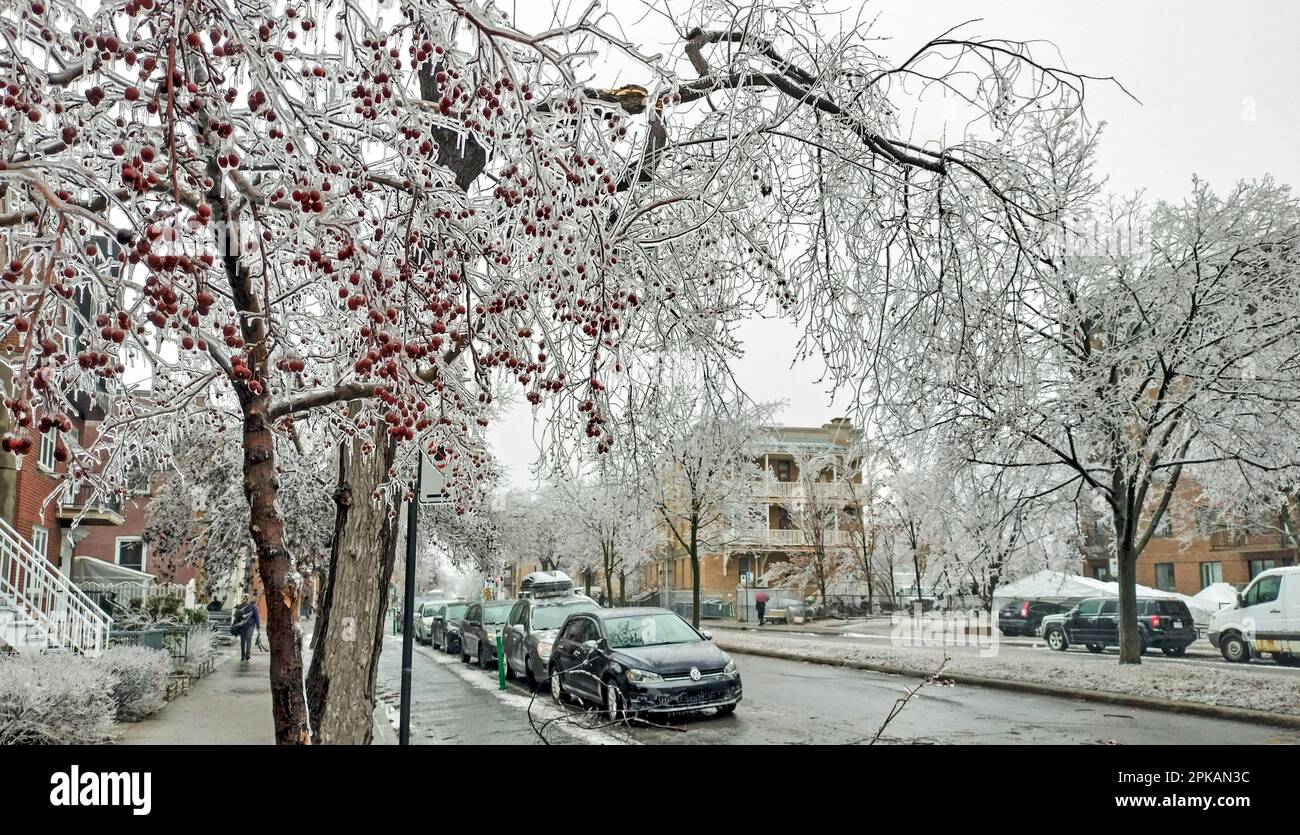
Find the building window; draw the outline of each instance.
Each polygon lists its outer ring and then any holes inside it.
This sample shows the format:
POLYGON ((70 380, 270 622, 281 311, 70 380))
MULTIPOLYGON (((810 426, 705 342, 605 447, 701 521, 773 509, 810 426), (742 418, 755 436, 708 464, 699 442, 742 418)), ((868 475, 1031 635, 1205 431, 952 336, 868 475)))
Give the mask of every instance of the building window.
POLYGON ((1213 584, 1222 582, 1222 566, 1221 562, 1202 562, 1200 565, 1200 574, 1201 588, 1203 589, 1213 584))
POLYGON ((38 460, 38 464, 41 469, 48 472, 53 472, 55 468, 55 457, 56 439, 55 434, 56 430, 52 429, 41 435, 40 442, 38 460))
POLYGON ((1259 574, 1267 570, 1278 567, 1278 562, 1273 559, 1261 559, 1257 560, 1250 560, 1248 563, 1249 579, 1252 580, 1259 574))
POLYGON ((1175 568, 1173 563, 1159 563, 1154 566, 1155 570, 1155 576, 1156 588, 1165 591, 1175 591, 1175 568))
POLYGON ((783 506, 777 506, 777 529, 782 530, 792 530, 794 526, 789 512, 787 508, 783 506))
POLYGON ((1158 538, 1172 538, 1174 534, 1172 514, 1167 510, 1161 515, 1154 532, 1154 536, 1158 538))
POLYGON ((116 541, 116 549, 115 560, 118 565, 140 571, 145 571, 146 555, 146 546, 140 537, 119 537, 116 541))
POLYGON ((39 526, 33 526, 31 539, 31 543, 33 547, 41 557, 47 560, 49 559, 48 551, 49 543, 48 531, 44 528, 39 526))
POLYGON ((788 482, 792 481, 792 477, 791 462, 787 460, 779 460, 774 462, 774 470, 778 481, 783 482, 788 482))

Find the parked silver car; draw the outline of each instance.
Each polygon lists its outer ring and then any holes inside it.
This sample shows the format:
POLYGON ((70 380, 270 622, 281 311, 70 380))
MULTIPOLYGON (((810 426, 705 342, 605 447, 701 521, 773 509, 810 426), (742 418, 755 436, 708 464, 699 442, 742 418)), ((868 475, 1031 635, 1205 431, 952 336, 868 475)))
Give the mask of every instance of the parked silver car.
POLYGON ((600 608, 594 600, 570 590, 557 595, 535 596, 519 600, 510 613, 503 635, 503 649, 506 659, 507 677, 523 674, 530 687, 535 687, 546 677, 552 649, 558 629, 569 615, 577 612, 594 611, 600 608))

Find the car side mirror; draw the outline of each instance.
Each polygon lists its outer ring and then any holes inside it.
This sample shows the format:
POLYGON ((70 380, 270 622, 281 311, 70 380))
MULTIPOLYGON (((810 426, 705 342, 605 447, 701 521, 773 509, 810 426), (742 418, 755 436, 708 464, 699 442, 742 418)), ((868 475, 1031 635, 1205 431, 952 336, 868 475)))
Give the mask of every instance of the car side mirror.
POLYGON ((516 623, 513 628, 519 635, 524 635, 526 631, 524 625, 516 623))
POLYGON ((1236 596, 1236 608, 1245 608, 1244 596, 1242 593, 1238 592, 1236 596))
POLYGON ((707 641, 712 641, 714 636, 711 632, 707 631, 701 631, 701 636, 707 641))
POLYGON ((590 651, 597 649, 599 645, 598 641, 593 639, 583 642, 583 646, 590 651))

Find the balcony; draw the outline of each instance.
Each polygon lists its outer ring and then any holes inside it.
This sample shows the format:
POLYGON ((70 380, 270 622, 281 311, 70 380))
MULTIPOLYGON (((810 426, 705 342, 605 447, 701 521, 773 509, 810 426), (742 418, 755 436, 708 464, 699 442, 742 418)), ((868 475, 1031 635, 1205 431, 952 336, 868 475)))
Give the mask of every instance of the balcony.
MULTIPOLYGON (((772 480, 756 482, 751 489, 751 496, 781 501, 795 501, 807 498, 807 486, 811 486, 815 496, 837 500, 849 501, 853 495, 848 485, 842 482, 814 482, 810 485, 802 481, 793 481, 785 482, 772 480)), ((865 491, 859 495, 865 500, 865 491)))
MULTIPOLYGON (((788 529, 734 529, 729 531, 725 541, 733 547, 742 547, 749 546, 776 549, 794 547, 812 547, 813 543, 802 530, 788 529)), ((853 533, 848 531, 831 530, 825 532, 823 539, 824 544, 829 547, 848 547, 854 544, 853 533)))
POLYGON ((1265 550, 1270 550, 1287 547, 1286 536, 1277 533, 1249 534, 1245 531, 1240 529, 1220 529, 1213 531, 1210 535, 1210 549, 1215 550, 1250 550, 1254 549, 1265 550))
POLYGON ((121 510, 121 501, 116 497, 92 497, 92 490, 88 487, 75 488, 64 498, 58 509, 58 518, 61 523, 71 524, 75 522, 84 526, 111 526, 122 525, 124 521, 121 510))

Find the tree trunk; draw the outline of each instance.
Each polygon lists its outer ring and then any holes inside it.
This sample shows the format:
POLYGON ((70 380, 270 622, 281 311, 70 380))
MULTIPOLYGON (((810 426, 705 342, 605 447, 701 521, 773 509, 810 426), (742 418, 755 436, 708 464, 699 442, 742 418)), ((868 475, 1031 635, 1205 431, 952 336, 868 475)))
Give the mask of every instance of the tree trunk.
POLYGON ((387 478, 394 459, 395 449, 381 423, 370 438, 340 445, 339 478, 335 494, 336 517, 327 582, 318 612, 307 690, 316 743, 369 745, 372 737, 377 668, 384 635, 389 588, 396 556, 397 522, 386 503, 375 504, 370 497, 387 478), (362 453, 363 442, 373 443, 375 449, 369 456, 362 453))
POLYGON ((692 573, 692 625, 698 630, 700 623, 701 588, 698 532, 698 518, 693 516, 691 520, 690 551, 690 557, 692 573))
POLYGON ((1138 627, 1136 588, 1136 570, 1137 554, 1130 548, 1117 549, 1118 561, 1120 664, 1141 664, 1141 650, 1138 627))
POLYGON ((278 744, 310 744, 310 735, 304 694, 300 635, 294 605, 298 592, 289 554, 284 545, 282 521, 274 504, 278 489, 272 433, 262 417, 266 405, 264 397, 243 398, 244 489, 250 508, 250 532, 256 548, 258 568, 267 607, 266 633, 270 646, 270 677, 276 740, 278 744))
POLYGON ((626 596, 625 592, 626 582, 626 571, 624 570, 619 572, 619 606, 626 606, 626 596))

